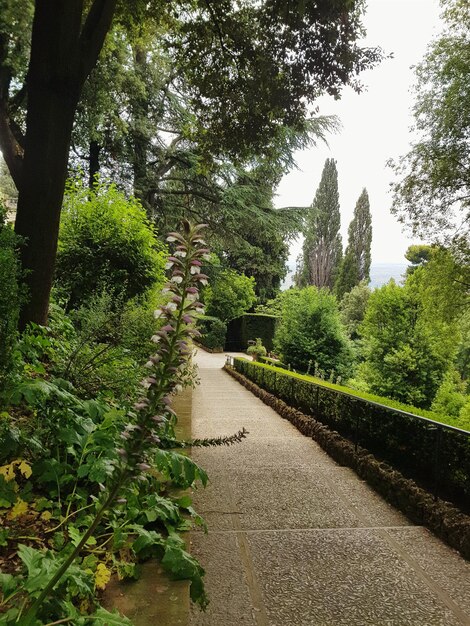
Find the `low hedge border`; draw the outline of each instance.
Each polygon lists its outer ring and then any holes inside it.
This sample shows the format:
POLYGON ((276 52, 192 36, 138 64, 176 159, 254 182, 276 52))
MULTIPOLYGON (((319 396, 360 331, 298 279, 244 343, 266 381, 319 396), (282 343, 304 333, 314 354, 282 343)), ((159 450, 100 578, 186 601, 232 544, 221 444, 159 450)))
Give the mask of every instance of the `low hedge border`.
POLYGON ((227 364, 223 369, 241 384, 274 410, 283 418, 288 420, 303 434, 313 439, 337 462, 354 470, 358 476, 364 480, 391 504, 400 510, 414 523, 426 526, 450 546, 460 552, 464 558, 470 560, 470 516, 466 515, 457 508, 444 500, 436 498, 386 463, 379 461, 365 449, 359 446, 356 452, 354 444, 309 416, 290 406, 270 393, 262 389, 227 364))

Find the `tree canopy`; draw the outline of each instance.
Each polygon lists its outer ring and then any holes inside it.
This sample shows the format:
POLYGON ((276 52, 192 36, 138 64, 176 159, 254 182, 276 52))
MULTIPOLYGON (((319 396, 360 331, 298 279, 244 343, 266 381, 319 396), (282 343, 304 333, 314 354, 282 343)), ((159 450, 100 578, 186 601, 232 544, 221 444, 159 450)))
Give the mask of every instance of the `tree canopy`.
MULTIPOLYGON (((338 96, 344 84, 359 90, 358 74, 381 59, 380 51, 361 46, 363 2, 346 0, 330 3, 266 0, 258 3, 227 0, 212 2, 173 1, 129 2, 115 0, 69 1, 66 6, 59 0, 35 0, 20 4, 8 0, 0 22, 0 147, 19 192, 16 231, 27 241, 22 250, 22 263, 27 272, 30 300, 22 315, 22 324, 30 320, 45 323, 55 261, 60 212, 67 173, 67 163, 76 111, 86 81, 97 60, 114 18, 136 33, 138 25, 154 21, 153 34, 170 53, 178 85, 188 97, 193 123, 185 132, 197 137, 200 154, 216 156, 227 155, 246 164, 260 150, 270 157, 280 128, 287 126, 299 132, 305 129, 308 107, 322 92, 338 96)), ((145 122, 145 106, 134 119, 145 122)))
POLYGON ((322 176, 311 207, 306 217, 305 232, 305 237, 298 281, 301 285, 313 285, 320 288, 327 287, 331 289, 334 285, 342 254, 342 247, 340 231, 340 211, 338 185, 338 176, 335 159, 327 159, 324 165, 322 176))
POLYGON ((372 237, 372 228, 369 198, 366 189, 363 189, 354 209, 354 215, 348 230, 348 244, 340 266, 336 283, 335 288, 337 294, 340 298, 355 286, 364 281, 368 283, 370 279, 371 247, 372 237))
POLYGON ((448 241, 455 237, 463 239, 468 235, 470 228, 470 191, 469 162, 470 148, 468 140, 470 120, 470 14, 467 0, 443 0, 445 29, 439 38, 430 44, 423 60, 416 68, 415 104, 413 111, 417 138, 409 153, 398 163, 392 164, 398 177, 393 186, 394 196, 393 211, 401 221, 408 224, 414 233, 429 240, 448 241))

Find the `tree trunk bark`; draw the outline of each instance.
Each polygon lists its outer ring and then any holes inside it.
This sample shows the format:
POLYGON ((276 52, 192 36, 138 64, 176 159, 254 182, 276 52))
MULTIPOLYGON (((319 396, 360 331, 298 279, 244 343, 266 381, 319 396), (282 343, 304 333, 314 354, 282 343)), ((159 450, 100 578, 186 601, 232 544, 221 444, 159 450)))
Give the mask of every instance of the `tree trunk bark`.
POLYGON ((61 209, 66 178, 69 147, 76 102, 70 99, 66 100, 62 94, 57 94, 52 98, 46 93, 33 95, 29 93, 28 127, 35 130, 27 134, 23 170, 23 182, 19 194, 15 230, 25 240, 21 252, 22 268, 27 272, 25 278, 28 289, 28 301, 22 310, 20 318, 20 330, 30 321, 44 325, 47 321, 48 307, 55 263, 61 209))
MULTIPOLYGON (((139 199, 146 210, 149 214, 150 208, 148 201, 148 183, 147 170, 148 148, 149 140, 146 133, 147 119, 149 106, 146 92, 139 97, 135 97, 132 109, 132 124, 133 126, 132 139, 133 148, 132 161, 134 184, 134 196, 139 199)), ((136 73, 142 82, 145 82, 145 75, 147 67, 147 57, 145 49, 140 45, 136 45, 134 49, 134 60, 136 73)))
POLYGON ((30 321, 44 325, 47 321, 49 300, 54 271, 61 209, 65 185, 72 128, 75 112, 84 81, 95 64, 114 15, 116 0, 94 0, 83 23, 84 0, 77 0, 36 0, 31 45, 31 53, 27 79, 28 102, 24 153, 15 229, 24 240, 21 252, 21 260, 30 297, 20 314, 20 330, 30 321))
POLYGON ((93 190, 98 175, 100 170, 100 166, 99 159, 101 148, 98 142, 92 139, 89 146, 89 189, 93 190))

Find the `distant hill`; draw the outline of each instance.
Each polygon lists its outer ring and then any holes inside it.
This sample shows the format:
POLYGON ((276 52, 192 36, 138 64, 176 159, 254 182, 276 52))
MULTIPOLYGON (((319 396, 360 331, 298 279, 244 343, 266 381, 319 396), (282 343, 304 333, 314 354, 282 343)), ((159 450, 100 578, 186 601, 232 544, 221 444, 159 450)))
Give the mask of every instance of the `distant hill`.
MULTIPOLYGON (((370 272, 371 280, 369 285, 371 289, 377 288, 389 282, 392 277, 396 283, 401 283, 404 274, 408 265, 407 263, 372 263, 370 272)), ((295 268, 295 263, 289 263, 289 272, 282 286, 282 289, 287 289, 292 285, 295 268)))

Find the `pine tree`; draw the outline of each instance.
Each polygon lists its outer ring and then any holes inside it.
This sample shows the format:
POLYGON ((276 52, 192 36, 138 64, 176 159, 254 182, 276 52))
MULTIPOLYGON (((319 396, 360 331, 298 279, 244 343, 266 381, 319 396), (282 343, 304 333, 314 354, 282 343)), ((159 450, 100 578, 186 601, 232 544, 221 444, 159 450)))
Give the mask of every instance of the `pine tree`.
POLYGON ((356 204, 353 218, 349 226, 348 233, 348 244, 339 271, 337 281, 335 287, 338 297, 342 298, 344 294, 349 292, 355 286, 364 281, 368 283, 370 279, 370 274, 372 230, 369 197, 366 189, 364 188, 356 204))
POLYGON ((303 252, 302 266, 297 274, 297 281, 299 285, 314 285, 320 288, 324 287, 333 288, 342 255, 341 235, 339 234, 340 224, 340 214, 337 169, 335 159, 326 159, 320 183, 307 219, 303 252))

